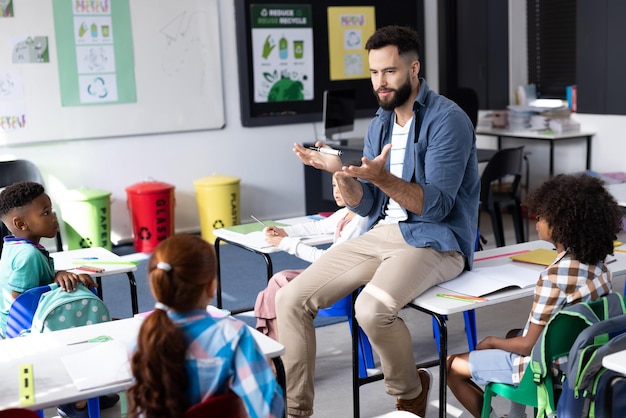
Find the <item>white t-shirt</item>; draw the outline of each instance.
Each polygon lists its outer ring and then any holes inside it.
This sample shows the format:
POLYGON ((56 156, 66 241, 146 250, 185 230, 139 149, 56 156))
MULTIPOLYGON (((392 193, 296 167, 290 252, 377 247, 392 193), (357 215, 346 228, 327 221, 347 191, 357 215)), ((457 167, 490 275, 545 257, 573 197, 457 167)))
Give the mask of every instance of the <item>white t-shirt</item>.
MULTIPOLYGON (((395 121, 395 113, 394 116, 394 122, 392 134, 392 147, 390 151, 390 172, 397 177, 402 178, 402 173, 407 141, 410 130, 412 126, 413 117, 403 126, 398 125, 395 121)), ((407 214, 405 208, 401 207, 396 201, 390 198, 385 211, 385 216, 379 223, 391 224, 400 222, 407 219, 407 214)))

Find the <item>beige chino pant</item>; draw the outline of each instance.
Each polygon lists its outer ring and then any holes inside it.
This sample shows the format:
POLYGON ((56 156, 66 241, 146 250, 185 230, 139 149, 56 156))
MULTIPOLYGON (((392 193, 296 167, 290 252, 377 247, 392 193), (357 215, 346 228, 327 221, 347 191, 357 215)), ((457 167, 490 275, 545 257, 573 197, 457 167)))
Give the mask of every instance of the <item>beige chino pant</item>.
POLYGON ((391 395, 405 399, 414 399, 421 391, 421 384, 416 373, 410 333, 403 320, 397 316, 398 311, 430 287, 458 276, 464 269, 464 257, 456 252, 438 252, 430 248, 415 248, 406 243, 397 224, 377 226, 365 234, 333 247, 290 283, 279 291, 276 299, 279 337, 286 350, 283 360, 286 367, 288 415, 311 416, 313 412, 316 342, 313 321, 320 309, 328 307, 361 286, 365 285, 355 304, 356 318, 368 336, 373 347, 380 358, 387 392, 391 395))

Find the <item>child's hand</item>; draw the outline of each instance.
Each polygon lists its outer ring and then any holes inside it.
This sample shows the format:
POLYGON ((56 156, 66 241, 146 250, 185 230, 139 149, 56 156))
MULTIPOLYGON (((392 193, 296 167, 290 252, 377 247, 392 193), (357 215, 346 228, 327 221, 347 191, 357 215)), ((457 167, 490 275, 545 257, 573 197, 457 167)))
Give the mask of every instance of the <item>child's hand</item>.
POLYGON ((72 272, 66 271, 60 271, 56 273, 54 281, 59 284, 62 289, 68 292, 72 292, 76 290, 76 286, 79 281, 89 288, 96 287, 98 286, 89 275, 83 274, 77 274, 72 272))
POLYGON ((78 278, 84 286, 85 286, 90 289, 95 288, 98 286, 96 282, 90 275, 86 274, 80 274, 79 273, 78 278))
POLYGON ((279 246, 279 245, 283 238, 282 236, 266 235, 266 242, 276 247, 279 246))
POLYGON ((288 236, 284 229, 274 226, 269 226, 263 229, 266 238, 266 242, 274 246, 278 246, 284 237, 288 236))

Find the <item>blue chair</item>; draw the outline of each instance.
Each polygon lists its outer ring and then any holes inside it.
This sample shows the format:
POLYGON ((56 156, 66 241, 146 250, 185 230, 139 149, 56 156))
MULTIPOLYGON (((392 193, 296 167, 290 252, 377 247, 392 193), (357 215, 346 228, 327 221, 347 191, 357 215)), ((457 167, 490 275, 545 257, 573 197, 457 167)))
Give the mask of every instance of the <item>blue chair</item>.
MULTIPOLYGON (((34 315, 39 303, 42 294, 51 290, 50 285, 44 285, 28 290, 18 296, 14 301, 10 307, 7 321, 6 338, 13 338, 18 337, 25 331, 31 328, 34 315)), ((100 418, 100 407, 99 398, 95 397, 87 400, 88 414, 90 418, 100 418)), ((38 410, 37 413, 42 418, 44 417, 43 410, 38 410)))
MULTIPOLYGON (((374 368, 373 350, 367 336, 359 326, 358 333, 358 350, 359 378, 367 378, 367 368, 374 368)), ((353 313, 352 298, 351 293, 328 308, 318 310, 318 316, 327 317, 333 317, 344 316, 347 318, 351 333, 352 331, 352 323, 351 318, 353 313)))

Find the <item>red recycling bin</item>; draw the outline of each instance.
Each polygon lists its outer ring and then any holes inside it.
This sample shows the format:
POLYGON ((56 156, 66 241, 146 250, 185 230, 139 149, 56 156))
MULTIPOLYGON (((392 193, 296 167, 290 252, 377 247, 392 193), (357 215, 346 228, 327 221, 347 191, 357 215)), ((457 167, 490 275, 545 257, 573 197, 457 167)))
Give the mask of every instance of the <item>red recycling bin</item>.
POLYGON ((174 233, 174 208, 175 204, 174 191, 174 186, 166 183, 154 181, 147 181, 132 185, 126 188, 128 206, 131 216, 135 250, 139 252, 148 253, 152 252, 159 243, 174 233))

